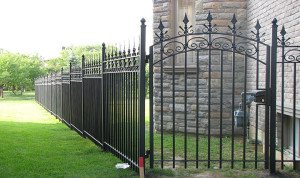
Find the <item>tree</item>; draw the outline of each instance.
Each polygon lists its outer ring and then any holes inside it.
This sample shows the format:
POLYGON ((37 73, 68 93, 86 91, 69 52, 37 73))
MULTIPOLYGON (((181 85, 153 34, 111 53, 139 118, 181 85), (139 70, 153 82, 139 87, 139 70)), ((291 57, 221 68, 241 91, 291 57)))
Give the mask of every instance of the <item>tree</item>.
POLYGON ((102 45, 88 45, 84 46, 74 46, 66 47, 61 53, 61 58, 67 61, 68 61, 68 63, 72 62, 72 64, 76 65, 80 65, 81 63, 82 55, 84 54, 93 53, 97 53, 101 54, 102 52, 102 45))
POLYGON ((34 84, 34 79, 38 77, 39 76, 43 75, 42 64, 42 63, 37 56, 38 55, 32 56, 16 53, 16 54, 8 52, 3 52, 1 53, 0 54, 0 84, 2 84, 8 87, 15 93, 16 90, 20 89, 29 88, 33 88, 34 84))
POLYGON ((59 57, 57 58, 53 58, 48 60, 44 62, 44 67, 45 65, 44 70, 48 73, 54 73, 52 72, 60 71, 62 67, 63 67, 68 65, 68 61, 63 59, 64 58, 59 57))

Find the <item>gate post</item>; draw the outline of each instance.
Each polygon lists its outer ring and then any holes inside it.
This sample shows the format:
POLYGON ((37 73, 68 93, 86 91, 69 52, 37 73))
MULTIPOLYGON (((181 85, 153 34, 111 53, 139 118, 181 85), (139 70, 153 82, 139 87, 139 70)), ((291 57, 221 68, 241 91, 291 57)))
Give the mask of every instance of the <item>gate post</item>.
POLYGON ((145 65, 146 53, 145 49, 146 43, 146 29, 145 20, 143 17, 141 20, 141 31, 140 46, 140 50, 139 69, 139 107, 140 131, 139 152, 140 150, 139 161, 140 173, 140 177, 144 177, 144 166, 145 146, 145 65))
MULTIPOLYGON (((274 18, 272 27, 272 41, 271 60, 271 99, 270 103, 271 103, 270 123, 270 174, 274 174, 276 170, 276 157, 275 159, 276 151, 275 149, 276 145, 276 88, 277 68, 277 63, 276 65, 277 59, 277 27, 278 27, 276 18, 274 18)), ((269 149, 269 148, 265 148, 268 149, 269 149)))

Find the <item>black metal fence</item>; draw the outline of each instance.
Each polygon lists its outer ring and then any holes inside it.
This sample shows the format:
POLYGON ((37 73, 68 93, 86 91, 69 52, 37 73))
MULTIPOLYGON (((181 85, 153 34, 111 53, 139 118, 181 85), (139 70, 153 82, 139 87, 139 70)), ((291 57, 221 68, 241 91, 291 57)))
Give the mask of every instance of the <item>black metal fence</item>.
POLYGON ((90 139, 96 144, 113 153, 123 161, 129 163, 134 170, 138 171, 141 165, 143 165, 145 152, 145 49, 145 21, 142 19, 141 32, 141 40, 139 48, 144 52, 138 53, 135 47, 131 50, 126 51, 116 50, 107 52, 105 44, 103 43, 102 54, 97 54, 82 56, 82 66, 72 66, 71 62, 68 74, 62 68, 61 75, 56 73, 48 76, 39 78, 35 80, 36 101, 51 113, 61 120, 72 129, 76 131, 81 135, 90 139))
POLYGON ((236 26, 237 20, 234 14, 227 32, 220 32, 213 23, 213 19, 210 12, 202 30, 193 31, 186 15, 183 21, 183 26, 179 26, 178 35, 169 36, 161 20, 157 30, 157 42, 150 47, 150 84, 150 167, 188 167, 188 165, 195 167, 229 167, 254 168, 263 167, 273 173, 276 169, 276 162, 280 162, 283 169, 284 163, 291 162, 294 168, 300 163, 299 154, 299 118, 297 106, 300 102, 297 90, 297 80, 300 46, 293 46, 286 43, 284 27, 281 32, 282 36, 278 42, 277 33, 277 22, 275 18, 272 25, 272 45, 266 44, 262 38, 261 25, 257 23, 251 37, 242 34, 236 26), (282 81, 277 80, 278 70, 277 62, 281 66, 280 77, 282 81), (283 156, 287 154, 293 156, 289 161, 287 156, 283 156), (250 123, 253 130, 250 136, 250 123), (248 118, 250 111, 253 117, 248 118), (263 139, 263 147, 259 144, 263 139), (161 132, 155 135, 155 130, 161 132), (182 135, 177 134, 180 131, 182 135))
MULTIPOLYGON (((286 162, 291 162, 296 170, 296 164, 300 162, 296 156, 300 156, 299 137, 299 115, 297 106, 300 102, 297 87, 297 79, 300 47, 290 45, 283 27, 280 38, 277 37, 277 21, 273 20, 272 33, 272 44, 268 45, 260 38, 264 35, 259 31, 261 27, 258 21, 252 38, 241 35, 236 27, 237 20, 234 16, 229 27, 229 32, 219 32, 212 23, 212 17, 209 13, 206 24, 201 32, 193 32, 186 16, 178 36, 172 37, 167 36, 162 21, 159 25, 158 41, 150 47, 149 64, 149 89, 150 109, 149 140, 150 168, 170 166, 174 168, 182 162, 185 169, 189 164, 198 167, 232 167, 253 168, 263 167, 272 173, 276 172, 276 163, 280 163, 283 169, 286 162), (258 129, 265 130, 260 136, 264 141, 264 146, 260 144, 258 129), (291 156, 289 160, 284 156, 288 149, 291 156), (251 125, 253 129, 251 137, 249 130, 251 125), (154 129, 161 132, 155 134, 154 129), (251 111, 252 117, 247 117, 251 111)), ((50 112, 80 134, 90 139, 98 145, 113 153, 122 160, 129 163, 134 170, 138 171, 139 167, 144 164, 145 152, 145 42, 145 21, 141 20, 141 42, 138 53, 136 49, 125 51, 118 50, 107 52, 104 43, 101 55, 93 55, 83 56, 81 68, 70 66, 69 73, 56 74, 40 78, 35 81, 36 100, 50 112)))
POLYGON ((284 169, 284 165, 287 163, 292 163, 293 169, 296 169, 298 162, 298 170, 300 163, 300 122, 299 107, 296 107, 300 104, 299 91, 299 78, 296 76, 299 76, 300 52, 300 46, 297 46, 291 43, 291 39, 287 37, 287 33, 283 25, 278 38, 277 37, 277 41, 279 56, 277 62, 277 77, 278 77, 276 86, 277 90, 276 104, 277 110, 276 131, 276 142, 277 152, 276 157, 273 158, 275 162, 280 164, 281 169, 284 169), (291 155, 288 159, 287 155, 291 155))

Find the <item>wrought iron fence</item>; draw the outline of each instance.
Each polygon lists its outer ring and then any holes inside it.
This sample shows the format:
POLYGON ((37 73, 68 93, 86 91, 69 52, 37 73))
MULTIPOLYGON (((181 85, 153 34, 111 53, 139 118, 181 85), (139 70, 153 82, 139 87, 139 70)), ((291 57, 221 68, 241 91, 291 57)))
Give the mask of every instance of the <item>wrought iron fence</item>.
MULTIPOLYGON (((158 27, 160 34, 156 34, 159 41, 150 47, 149 64, 149 86, 150 110, 149 139, 150 169, 159 165, 162 169, 166 165, 175 168, 177 164, 183 163, 185 168, 192 163, 197 169, 202 163, 209 168, 214 166, 235 168, 239 164, 242 168, 246 168, 250 165, 257 169, 260 165, 272 173, 276 172, 276 162, 280 163, 283 169, 285 162, 292 162, 295 170, 296 164, 300 162, 296 155, 300 155, 299 138, 299 100, 297 88, 297 77, 300 47, 289 45, 284 27, 281 31, 281 38, 277 38, 277 20, 274 19, 272 27, 272 44, 268 45, 262 39, 261 27, 258 21, 253 37, 243 36, 236 27, 237 19, 233 15, 232 24, 229 28, 229 32, 218 32, 216 26, 212 24, 212 17, 209 13, 206 24, 201 32, 192 32, 187 17, 183 20, 184 26, 180 27, 181 31, 176 37, 169 37, 161 21, 158 27), (264 147, 260 145, 258 128, 263 130, 264 147), (284 156, 287 149, 292 156, 292 160, 287 160, 284 156), (252 142, 248 132, 250 123, 253 129, 252 142), (292 97, 288 105, 285 99, 287 95, 292 97), (181 58, 183 62, 181 66, 175 66, 181 58), (253 113, 251 118, 247 118, 250 111, 253 113), (204 140, 200 134, 207 135, 204 140), (154 134, 155 129, 160 134, 154 134), (279 149, 279 156, 275 157, 279 149), (236 125, 243 126, 237 129, 236 125), (240 121, 238 117, 245 118, 240 121), (276 69, 281 69, 279 74, 276 69), (237 134, 241 136, 239 140, 237 134)), ((69 72, 41 77, 35 81, 36 99, 42 106, 80 134, 90 139, 98 145, 111 152, 125 162, 128 162, 136 172, 144 165, 145 153, 145 50, 145 21, 141 20, 141 42, 138 53, 135 48, 131 51, 117 50, 108 52, 104 43, 101 54, 83 56, 81 68, 70 66, 69 72)))
POLYGON ((116 50, 107 52, 105 44, 103 44, 102 54, 82 56, 82 66, 74 66, 70 63, 68 74, 62 68, 60 76, 56 73, 48 76, 39 78, 35 80, 36 101, 67 125, 76 131, 81 135, 88 138, 98 145, 111 152, 125 162, 129 163, 135 171, 139 171, 141 163, 143 166, 145 151, 145 49, 145 21, 142 19, 141 33, 142 31, 140 47, 144 52, 139 53, 135 47, 131 50, 126 51, 116 50))

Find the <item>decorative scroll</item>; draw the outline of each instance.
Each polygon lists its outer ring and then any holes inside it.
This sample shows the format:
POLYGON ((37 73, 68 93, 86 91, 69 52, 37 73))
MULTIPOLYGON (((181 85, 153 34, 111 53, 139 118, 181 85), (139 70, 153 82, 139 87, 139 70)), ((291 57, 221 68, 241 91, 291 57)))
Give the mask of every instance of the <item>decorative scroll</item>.
POLYGON ((284 26, 283 24, 280 34, 281 34, 281 38, 277 38, 279 47, 281 47, 283 55, 282 57, 282 61, 278 61, 276 62, 291 63, 299 63, 300 61, 300 46, 291 46, 290 38, 286 38, 286 31, 284 26))
POLYGON ((242 35, 242 33, 238 30, 242 27, 237 28, 236 24, 238 22, 234 13, 233 17, 231 21, 232 25, 228 25, 228 31, 224 33, 218 32, 217 26, 216 24, 212 25, 213 17, 209 11, 207 19, 208 24, 203 24, 203 28, 200 33, 196 33, 191 29, 193 26, 188 24, 189 20, 186 14, 183 20, 184 26, 179 26, 179 31, 178 36, 172 37, 171 38, 167 36, 168 31, 164 31, 165 28, 161 20, 158 28, 161 33, 155 33, 159 40, 155 45, 160 44, 160 52, 164 54, 164 58, 181 53, 186 52, 184 51, 203 50, 209 49, 213 50, 234 51, 241 54, 251 56, 255 58, 259 48, 258 46, 264 42, 260 39, 266 34, 260 32, 261 27, 258 20, 255 27, 256 31, 251 31, 252 35, 250 38, 242 35))
POLYGON ((290 63, 294 62, 292 63, 296 63, 300 62, 300 49, 291 49, 284 53, 284 62, 290 63))
POLYGON ((242 41, 244 42, 240 42, 236 44, 236 51, 239 53, 246 55, 252 56, 257 53, 258 50, 256 44, 254 44, 249 41, 242 41))
POLYGON ((212 42, 212 48, 215 49, 227 50, 231 50, 232 46, 232 40, 228 38, 224 37, 217 37, 213 39, 212 42))

